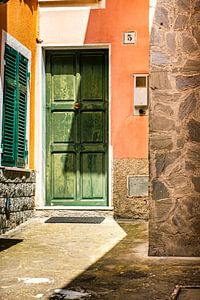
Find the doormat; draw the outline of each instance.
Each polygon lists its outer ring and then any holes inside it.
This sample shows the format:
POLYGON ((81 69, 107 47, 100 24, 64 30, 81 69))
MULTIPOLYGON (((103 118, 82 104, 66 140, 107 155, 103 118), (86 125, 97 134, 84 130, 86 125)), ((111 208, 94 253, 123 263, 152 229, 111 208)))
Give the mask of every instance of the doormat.
POLYGON ((171 299, 174 300, 199 300, 200 298, 200 286, 176 286, 176 287, 172 295, 171 299))
POLYGON ((49 219, 44 222, 47 223, 75 223, 92 224, 99 224, 103 222, 105 218, 106 217, 50 217, 49 219))

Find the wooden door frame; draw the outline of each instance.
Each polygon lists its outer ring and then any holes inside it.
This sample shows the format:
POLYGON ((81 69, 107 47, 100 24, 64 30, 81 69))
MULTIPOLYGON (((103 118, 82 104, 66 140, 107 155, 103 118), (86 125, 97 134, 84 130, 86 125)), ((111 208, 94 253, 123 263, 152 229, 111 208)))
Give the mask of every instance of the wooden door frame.
POLYGON ((112 163, 113 159, 112 155, 111 134, 111 85, 111 44, 93 44, 92 45, 76 46, 67 46, 38 45, 37 53, 38 53, 37 59, 36 78, 36 90, 35 123, 35 158, 36 182, 36 209, 67 209, 86 210, 90 209, 101 210, 112 210, 112 184, 113 186, 112 177, 112 163), (108 49, 108 117, 108 126, 109 130, 108 135, 108 206, 91 206, 87 207, 81 206, 46 206, 46 176, 45 172, 46 160, 46 108, 45 75, 45 58, 47 50, 86 50, 89 49, 97 49, 95 50, 108 49))

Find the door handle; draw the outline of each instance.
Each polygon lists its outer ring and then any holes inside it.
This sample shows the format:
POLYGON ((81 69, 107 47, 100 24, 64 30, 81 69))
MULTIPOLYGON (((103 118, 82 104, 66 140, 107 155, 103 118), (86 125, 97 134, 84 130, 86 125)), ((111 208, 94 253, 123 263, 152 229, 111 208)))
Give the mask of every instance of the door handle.
POLYGON ((77 110, 79 110, 81 108, 81 104, 78 102, 77 101, 74 105, 74 109, 77 110))

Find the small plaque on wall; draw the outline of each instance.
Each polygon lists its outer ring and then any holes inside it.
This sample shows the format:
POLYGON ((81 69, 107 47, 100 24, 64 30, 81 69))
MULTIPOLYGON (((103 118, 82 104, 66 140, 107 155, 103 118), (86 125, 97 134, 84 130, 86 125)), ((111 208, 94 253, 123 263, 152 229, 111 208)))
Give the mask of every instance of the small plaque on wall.
POLYGON ((123 43, 126 44, 136 44, 137 39, 137 35, 136 31, 130 31, 128 32, 124 32, 123 35, 123 43))
POLYGON ((128 190, 128 196, 131 197, 137 197, 148 196, 148 185, 149 177, 144 175, 138 175, 136 176, 128 176, 127 180, 128 190))

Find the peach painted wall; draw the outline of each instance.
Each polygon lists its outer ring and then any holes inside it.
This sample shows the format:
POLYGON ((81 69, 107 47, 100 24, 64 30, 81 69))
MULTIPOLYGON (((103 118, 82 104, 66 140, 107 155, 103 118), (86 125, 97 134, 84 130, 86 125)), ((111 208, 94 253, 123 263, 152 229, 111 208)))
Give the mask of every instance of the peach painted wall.
POLYGON ((7 4, 0 5, 0 38, 2 33, 2 28, 11 35, 26 47, 32 52, 32 56, 31 75, 31 84, 30 93, 31 97, 30 102, 30 165, 29 163, 30 169, 34 167, 33 163, 34 159, 34 109, 35 87, 35 71, 36 49, 36 37, 37 15, 37 0, 10 0, 7 4))
POLYGON ((148 154, 148 117, 144 116, 133 116, 133 73, 148 73, 149 49, 148 16, 149 0, 106 0, 106 9, 95 10, 91 10, 85 39, 85 44, 98 43, 111 43, 112 47, 111 62, 111 132, 114 158, 147 158, 148 154), (122 38, 123 32, 132 30, 137 31, 138 39, 136 45, 122 45, 122 38))
POLYGON ((149 49, 149 34, 148 30, 149 16, 149 0, 105 0, 105 8, 97 9, 91 9, 88 7, 67 7, 63 8, 58 5, 58 9, 51 7, 41 7, 40 12, 40 37, 43 42, 43 46, 47 45, 56 46, 83 46, 87 44, 111 44, 111 93, 110 97, 111 109, 111 135, 114 158, 148 158, 148 116, 133 116, 133 73, 148 73, 149 49), (138 39, 136 45, 124 45, 122 41, 124 31, 137 31, 138 39))

